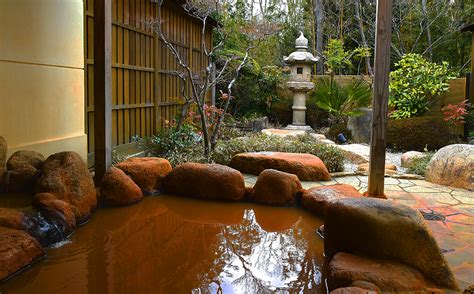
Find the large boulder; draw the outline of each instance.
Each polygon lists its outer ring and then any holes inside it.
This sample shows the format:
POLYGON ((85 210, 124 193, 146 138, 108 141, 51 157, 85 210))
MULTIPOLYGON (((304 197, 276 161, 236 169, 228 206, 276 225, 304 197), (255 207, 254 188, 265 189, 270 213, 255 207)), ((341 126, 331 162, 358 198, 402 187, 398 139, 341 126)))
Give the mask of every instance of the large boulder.
POLYGON ((353 140, 358 143, 370 143, 371 133, 372 125, 371 127, 372 117, 372 110, 367 108, 360 108, 361 115, 357 116, 353 116, 349 117, 347 124, 347 128, 351 131, 353 140))
POLYGON ((409 151, 404 153, 403 153, 401 157, 401 166, 407 168, 411 167, 414 161, 414 160, 419 159, 424 157, 424 155, 422 152, 416 151, 409 151))
POLYGON ((450 145, 442 148, 434 154, 427 167, 425 175, 426 180, 437 184, 467 189, 473 191, 474 191, 474 145, 462 144, 456 144, 454 145, 450 145))
POLYGON ((24 231, 1 227, 0 228, 0 282, 5 280, 34 262, 38 259, 44 256, 44 251, 38 242, 32 237, 24 231))
POLYGON ((289 173, 294 174, 302 181, 319 181, 321 180, 328 181, 332 179, 324 163, 317 157, 311 154, 297 153, 271 152, 253 152, 251 153, 243 153, 235 155, 232 159, 229 165, 234 168, 244 173, 248 173, 258 175, 265 169, 274 169, 289 173))
POLYGON ((142 190, 146 194, 153 194, 159 189, 162 179, 173 169, 169 161, 163 158, 151 157, 132 157, 114 166, 125 172, 142 190))
POLYGON ((25 150, 22 150, 14 152, 7 162, 7 166, 8 170, 14 170, 23 167, 28 166, 32 166, 37 169, 41 169, 46 159, 43 155, 35 151, 25 150))
POLYGON ((296 175, 283 172, 271 169, 268 169, 261 172, 249 196, 249 200, 261 203, 275 205, 291 205, 296 203, 297 197, 302 189, 301 183, 296 175))
POLYGON ((426 290, 436 288, 432 282, 425 279, 421 273, 410 267, 397 262, 363 257, 343 252, 339 252, 331 260, 329 264, 328 277, 328 285, 329 289, 334 289, 351 286, 360 281, 368 282, 375 285, 382 292, 404 292, 426 290))
POLYGON ((48 157, 43 166, 41 175, 35 185, 35 193, 49 193, 53 195, 59 200, 61 200, 69 204, 75 216, 77 225, 84 222, 90 217, 91 212, 97 205, 96 191, 92 177, 80 155, 72 151, 56 153, 48 157))
POLYGON ((450 289, 457 289, 458 285, 437 243, 419 212, 407 206, 386 200, 371 198, 346 198, 329 203, 325 211, 324 248, 326 257, 331 258, 339 252, 359 254, 378 259, 395 261, 409 266, 418 270, 428 279, 436 282, 437 286, 450 289))
POLYGON ((130 177, 125 174, 122 170, 114 167, 111 167, 106 173, 103 178, 101 182, 100 191, 101 200, 110 205, 126 205, 140 201, 143 197, 143 194, 141 190, 130 177))
POLYGON ((163 190, 168 193, 204 199, 224 200, 235 201, 242 199, 246 192, 244 180, 242 174, 238 171, 230 167, 217 164, 184 163, 176 167, 167 175, 163 181, 163 190))
POLYGON ((338 185, 324 186, 314 187, 310 189, 305 191, 302 196, 302 206, 306 209, 317 215, 317 216, 324 217, 324 212, 328 204, 333 201, 344 198, 353 197, 363 197, 353 186, 345 184, 336 184, 338 185))

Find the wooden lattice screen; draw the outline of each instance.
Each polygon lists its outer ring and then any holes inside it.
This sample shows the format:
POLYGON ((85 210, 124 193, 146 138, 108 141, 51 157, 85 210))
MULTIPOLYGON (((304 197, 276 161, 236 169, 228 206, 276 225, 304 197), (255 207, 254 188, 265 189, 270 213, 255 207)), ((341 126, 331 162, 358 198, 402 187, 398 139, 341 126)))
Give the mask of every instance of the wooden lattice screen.
MULTIPOLYGON (((179 70, 176 60, 150 26, 148 22, 157 18, 158 10, 157 4, 146 0, 112 0, 112 145, 126 149, 130 145, 133 136, 145 137, 154 134, 164 126, 166 120, 172 120, 178 115, 182 104, 180 89, 180 81, 173 71, 179 70)), ((162 8, 163 30, 168 38, 178 49, 186 61, 190 61, 196 71, 206 66, 206 57, 201 51, 201 34, 202 26, 200 22, 186 14, 182 8, 173 0, 169 0, 164 3, 162 8)), ((90 156, 94 149, 94 84, 93 71, 94 67, 93 44, 93 0, 85 0, 85 77, 86 91, 85 95, 86 115, 86 131, 88 135, 88 151, 90 156)), ((205 40, 208 47, 211 43, 211 33, 208 29, 205 40)))

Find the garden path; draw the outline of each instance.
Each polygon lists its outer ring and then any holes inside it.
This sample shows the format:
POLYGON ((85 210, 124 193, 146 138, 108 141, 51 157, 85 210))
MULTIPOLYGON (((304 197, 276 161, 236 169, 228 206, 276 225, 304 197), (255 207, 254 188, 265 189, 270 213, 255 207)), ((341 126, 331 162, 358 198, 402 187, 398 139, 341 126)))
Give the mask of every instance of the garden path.
MULTIPOLYGON (((419 210, 424 216, 438 243, 453 271, 462 289, 474 284, 474 192, 462 189, 443 186, 428 182, 424 180, 401 179, 385 177, 385 192, 388 198, 396 202, 404 204, 419 210)), ((353 175, 355 176, 335 177, 332 181, 320 182, 302 182, 303 187, 307 189, 312 187, 338 184, 348 184, 353 186, 362 193, 367 190, 368 176, 353 175)), ((243 175, 247 185, 251 186, 257 181, 257 176, 251 175, 243 175)))

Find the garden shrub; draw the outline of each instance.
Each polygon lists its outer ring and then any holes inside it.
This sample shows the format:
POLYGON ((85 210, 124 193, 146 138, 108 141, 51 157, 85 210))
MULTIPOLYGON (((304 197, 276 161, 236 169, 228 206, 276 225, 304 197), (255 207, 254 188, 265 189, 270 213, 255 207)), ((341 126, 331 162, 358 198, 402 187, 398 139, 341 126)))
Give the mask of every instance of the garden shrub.
POLYGON ((452 78, 448 71, 448 63, 444 62, 440 65, 430 62, 418 54, 406 54, 394 65, 398 68, 390 73, 390 87, 389 105, 395 109, 391 113, 391 117, 398 119, 420 116, 428 111, 430 106, 434 103, 439 96, 449 90, 448 80, 452 78))
POLYGON ((325 135, 329 139, 337 142, 337 138, 340 133, 343 133, 346 138, 346 139, 351 140, 352 138, 352 132, 348 129, 346 124, 342 123, 340 123, 331 126, 325 135))
POLYGON ((233 156, 239 153, 268 151, 279 152, 304 153, 312 154, 320 158, 324 163, 330 172, 341 171, 343 170, 344 155, 340 150, 335 147, 325 144, 319 143, 309 135, 291 139, 280 138, 273 136, 268 136, 261 134, 258 134, 247 137, 243 137, 225 141, 220 141, 212 155, 212 160, 217 163, 224 164, 228 164, 233 156))
POLYGON ((412 174, 416 174, 418 175, 425 176, 425 174, 427 166, 434 154, 433 152, 428 152, 430 153, 426 153, 423 157, 413 159, 412 164, 408 169, 408 172, 412 174))
POLYGON ((424 117, 415 117, 396 120, 397 119, 389 119, 387 127, 387 147, 395 150, 408 151, 416 150, 417 151, 422 151, 426 148, 429 150, 436 150, 450 144, 452 136, 448 126, 441 117, 431 116, 424 117))
POLYGON ((254 134, 244 137, 235 137, 240 132, 229 132, 225 138, 219 139, 216 148, 211 153, 210 159, 203 156, 203 146, 199 142, 199 136, 190 125, 183 125, 179 131, 174 127, 169 128, 152 137, 139 140, 139 143, 142 149, 146 149, 152 156, 162 157, 168 159, 173 166, 186 162, 217 163, 227 165, 233 156, 239 153, 248 152, 271 151, 278 152, 309 153, 318 156, 325 164, 329 171, 342 171, 344 158, 343 153, 335 147, 317 142, 314 138, 309 135, 291 139, 286 139, 260 134, 254 134))
POLYGON ((348 116, 356 116, 361 114, 359 108, 368 106, 371 102, 372 93, 369 84, 362 79, 354 79, 347 85, 339 85, 332 77, 318 80, 316 83, 315 89, 309 94, 309 100, 315 101, 316 105, 321 109, 326 111, 337 121, 345 121, 348 116))

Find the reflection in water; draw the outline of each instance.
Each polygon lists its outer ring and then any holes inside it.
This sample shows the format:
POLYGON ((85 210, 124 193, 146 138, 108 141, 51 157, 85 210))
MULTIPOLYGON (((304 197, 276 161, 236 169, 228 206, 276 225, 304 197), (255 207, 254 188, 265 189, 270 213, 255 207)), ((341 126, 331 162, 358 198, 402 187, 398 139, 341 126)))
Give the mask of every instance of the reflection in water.
POLYGON ((47 258, 15 278, 0 286, 1 293, 154 293, 251 293, 320 291, 323 243, 314 232, 323 222, 296 208, 277 208, 252 204, 200 201, 175 197, 146 197, 141 203, 133 206, 98 210, 88 224, 78 229, 72 237, 70 242, 59 248, 50 249, 47 258))

